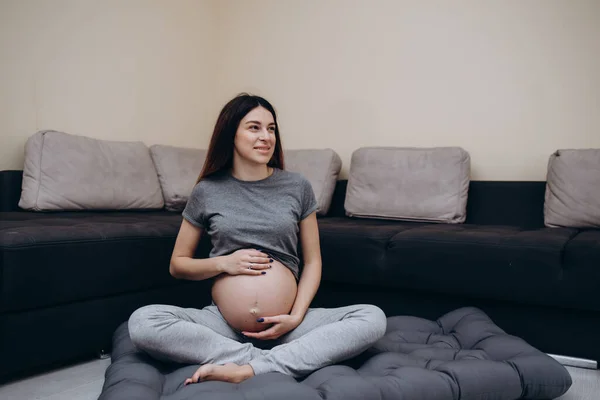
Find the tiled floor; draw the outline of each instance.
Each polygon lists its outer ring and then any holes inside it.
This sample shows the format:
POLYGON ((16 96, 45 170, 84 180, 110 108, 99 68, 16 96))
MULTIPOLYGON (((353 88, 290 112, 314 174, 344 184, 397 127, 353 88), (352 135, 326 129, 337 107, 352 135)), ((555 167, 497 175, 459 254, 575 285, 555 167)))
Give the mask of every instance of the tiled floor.
MULTIPOLYGON (((0 399, 5 400, 94 400, 98 399, 103 383, 105 370, 110 363, 110 359, 96 359, 90 361, 7 384, 0 387, 0 399)), ((574 382, 572 388, 559 400, 596 400, 600 398, 600 370, 591 370, 567 367, 571 374, 574 382)))
POLYGON ((5 400, 32 400, 36 399, 53 400, 96 400, 100 394, 104 380, 104 372, 110 363, 110 359, 94 359, 87 362, 56 370, 17 381, 11 382, 0 387, 0 399, 5 400))
POLYGON ((600 398, 600 370, 594 370, 577 368, 567 367, 573 379, 573 385, 567 393, 559 398, 561 400, 596 400, 600 398))

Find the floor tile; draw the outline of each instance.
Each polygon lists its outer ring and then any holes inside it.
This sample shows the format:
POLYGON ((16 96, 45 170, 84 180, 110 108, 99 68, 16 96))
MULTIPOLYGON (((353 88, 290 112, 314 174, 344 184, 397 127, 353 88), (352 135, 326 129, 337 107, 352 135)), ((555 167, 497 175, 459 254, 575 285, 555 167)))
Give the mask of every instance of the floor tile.
POLYGON ((41 400, 97 400, 101 392, 104 379, 100 379, 90 383, 47 397, 46 397, 41 400))
POLYGON ((597 400, 600 396, 600 370, 581 369, 581 368, 566 367, 573 379, 573 384, 567 393, 557 399, 558 400, 597 400))
POLYGON ((94 359, 90 361, 76 364, 68 367, 55 370, 42 374, 26 378, 0 386, 0 399, 11 399, 28 400, 41 399, 47 397, 100 380, 104 380, 104 372, 110 363, 110 359, 94 359))

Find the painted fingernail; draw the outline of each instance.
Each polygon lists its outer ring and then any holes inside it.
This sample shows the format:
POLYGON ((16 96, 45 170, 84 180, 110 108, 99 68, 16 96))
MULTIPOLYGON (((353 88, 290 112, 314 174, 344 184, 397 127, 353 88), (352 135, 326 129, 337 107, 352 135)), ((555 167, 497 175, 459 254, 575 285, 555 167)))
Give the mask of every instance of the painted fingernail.
POLYGON ((266 271, 262 271, 261 274, 264 274, 262 275, 266 274, 266 271))
POLYGON ((271 263, 275 261, 271 258, 269 261, 270 261, 271 263))
POLYGON ((259 318, 258 317, 257 322, 264 322, 264 318, 259 318))

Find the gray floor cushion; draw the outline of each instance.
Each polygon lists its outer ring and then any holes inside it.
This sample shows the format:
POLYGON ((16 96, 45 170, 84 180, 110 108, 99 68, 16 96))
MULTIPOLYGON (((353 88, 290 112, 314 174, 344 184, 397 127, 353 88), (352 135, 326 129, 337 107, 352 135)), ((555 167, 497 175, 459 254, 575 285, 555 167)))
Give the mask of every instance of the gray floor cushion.
POLYGON ((518 338, 507 334, 493 323, 483 311, 473 308, 462 308, 449 313, 434 321, 406 316, 389 317, 387 334, 363 355, 342 365, 325 367, 298 381, 277 372, 254 377, 240 384, 209 382, 183 386, 184 380, 193 374, 197 366, 168 365, 154 360, 136 350, 129 338, 126 324, 121 325, 115 333, 111 364, 107 370, 103 390, 99 400, 140 399, 188 400, 195 399, 244 400, 283 399, 287 400, 314 399, 367 400, 444 399, 552 399, 565 393, 573 383, 568 371, 556 361, 518 338))

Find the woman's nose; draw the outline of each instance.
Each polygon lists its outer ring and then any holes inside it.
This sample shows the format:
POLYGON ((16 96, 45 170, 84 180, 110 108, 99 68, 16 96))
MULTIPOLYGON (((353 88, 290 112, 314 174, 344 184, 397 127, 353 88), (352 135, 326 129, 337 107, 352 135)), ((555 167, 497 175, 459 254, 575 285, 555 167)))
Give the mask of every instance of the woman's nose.
POLYGON ((269 135, 269 133, 267 129, 262 129, 260 130, 259 139, 267 141, 266 140, 268 139, 269 135))

